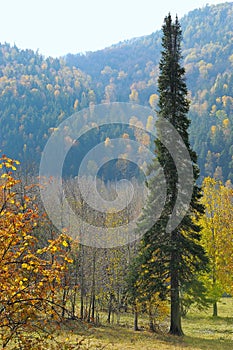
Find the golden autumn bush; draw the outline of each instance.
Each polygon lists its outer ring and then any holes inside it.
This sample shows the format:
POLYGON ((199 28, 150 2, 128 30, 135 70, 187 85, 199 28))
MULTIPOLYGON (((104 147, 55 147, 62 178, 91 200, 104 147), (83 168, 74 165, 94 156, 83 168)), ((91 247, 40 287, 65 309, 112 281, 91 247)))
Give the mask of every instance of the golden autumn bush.
MULTIPOLYGON (((68 254, 69 237, 63 234, 54 239, 48 240, 45 246, 39 248, 37 236, 34 233, 39 222, 43 229, 43 223, 36 203, 28 196, 19 197, 17 190, 17 186, 20 181, 14 178, 13 173, 16 169, 18 162, 8 158, 3 155, 0 159, 0 344, 3 349, 8 347, 11 343, 16 344, 17 349, 22 348, 29 349, 34 347, 32 337, 36 338, 38 348, 41 331, 47 331, 47 326, 61 319, 62 309, 62 280, 67 269, 68 264, 72 262, 68 254)), ((44 334, 42 338, 44 342, 44 334)))

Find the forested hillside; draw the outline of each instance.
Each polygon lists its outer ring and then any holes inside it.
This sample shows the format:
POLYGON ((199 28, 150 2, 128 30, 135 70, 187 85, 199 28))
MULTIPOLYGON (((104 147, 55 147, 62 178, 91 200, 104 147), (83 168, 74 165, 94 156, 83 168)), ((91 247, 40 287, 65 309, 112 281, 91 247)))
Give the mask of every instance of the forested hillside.
MULTIPOLYGON (((199 163, 202 175, 216 175, 222 179, 233 179, 232 160, 233 150, 232 146, 233 142, 232 124, 233 120, 233 77, 232 73, 233 61, 233 31, 232 27, 233 9, 233 3, 227 3, 214 6, 209 6, 192 11, 181 19, 181 24, 183 32, 183 55, 187 78, 187 85, 189 89, 191 102, 190 117, 192 121, 191 128, 191 141, 199 157, 199 163)), ((83 55, 67 55, 66 60, 68 65, 78 67, 90 75, 98 96, 98 102, 105 100, 136 101, 142 104, 149 104, 155 108, 157 99, 156 93, 157 85, 159 53, 161 49, 160 44, 161 32, 156 32, 148 36, 134 39, 111 47, 104 50, 83 55)))
MULTIPOLYGON (((88 106, 92 103, 98 103, 118 101, 133 101, 156 108, 157 92, 158 65, 161 48, 161 32, 157 31, 153 34, 118 44, 100 51, 74 55, 69 54, 63 59, 44 58, 40 55, 30 50, 23 51, 3 43, 0 48, 0 150, 15 158, 39 161, 42 150, 53 129, 63 120, 74 112, 88 106)), ((183 34, 183 45, 182 49, 187 78, 187 85, 190 92, 191 106, 189 115, 192 121, 190 131, 192 144, 199 156, 199 163, 201 170, 201 175, 214 175, 223 180, 233 179, 232 161, 233 151, 233 115, 233 75, 232 71, 233 61, 233 31, 232 27, 233 9, 233 3, 226 3, 215 6, 209 6, 192 11, 181 19, 181 23, 183 34)))
POLYGON ((4 152, 18 159, 30 161, 34 160, 38 163, 45 143, 55 127, 63 120, 75 112, 75 110, 88 106, 86 95, 91 101, 91 91, 89 85, 90 78, 89 78, 77 68, 69 68, 62 59, 57 59, 49 58, 45 60, 42 56, 30 50, 22 51, 15 47, 10 47, 7 43, 0 46, 0 122, 0 149, 4 152))

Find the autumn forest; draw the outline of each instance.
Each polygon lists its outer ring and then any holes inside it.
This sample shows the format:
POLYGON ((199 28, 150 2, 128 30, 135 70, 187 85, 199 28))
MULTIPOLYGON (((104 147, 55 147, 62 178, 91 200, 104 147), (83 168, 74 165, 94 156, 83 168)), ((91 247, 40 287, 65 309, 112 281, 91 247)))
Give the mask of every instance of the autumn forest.
MULTIPOLYGON (((95 52, 69 54, 60 58, 46 57, 31 50, 24 50, 6 43, 0 43, 0 327, 0 349, 7 349, 178 349, 232 349, 233 293, 233 76, 233 2, 195 9, 181 18, 166 16, 161 30, 146 36, 132 39, 95 52), (47 142, 53 142, 61 132, 66 152, 60 181, 57 172, 46 174, 41 168, 47 142), (111 124, 111 118, 102 125, 94 116, 95 106, 103 104, 119 117, 120 122, 111 124), (86 130, 77 141, 71 128, 77 128, 79 124, 63 124, 73 114, 81 117, 86 130), (85 175, 80 176, 81 163, 87 154, 100 143, 105 151, 87 162, 85 175), (107 233, 105 244, 96 243, 88 230, 89 225, 107 233), (123 120, 123 109, 113 110, 118 103, 133 106, 129 126, 123 120), (107 207, 102 211, 91 189, 95 181, 107 207), (163 118, 177 131, 183 141, 173 139, 167 127, 164 141, 163 118), (127 241, 116 238, 117 244, 108 241, 108 233, 118 228, 127 241), (143 126, 135 106, 141 106, 148 113, 143 126), (73 221, 65 206, 66 200, 80 221, 73 221), (55 190, 48 193, 49 201, 46 208, 44 187, 52 185, 55 190), (114 139, 120 139, 120 155, 116 160, 114 139), (124 207, 117 211, 114 206, 118 197, 124 199, 124 207), (153 160, 149 165, 146 159, 146 146, 153 154, 153 160), (152 134, 153 115, 156 115, 157 137, 152 134), (137 218, 133 231, 138 238, 133 239, 128 227, 137 218), (134 192, 123 184, 122 179, 130 180, 134 192), (56 188, 62 182, 62 195, 56 188), (168 152, 175 149, 175 158, 168 152), (87 235, 91 243, 83 240, 87 235), (181 185, 179 176, 183 176, 181 185), (77 235, 71 229, 72 224, 77 235)), ((54 161, 61 150, 56 146, 54 161)))

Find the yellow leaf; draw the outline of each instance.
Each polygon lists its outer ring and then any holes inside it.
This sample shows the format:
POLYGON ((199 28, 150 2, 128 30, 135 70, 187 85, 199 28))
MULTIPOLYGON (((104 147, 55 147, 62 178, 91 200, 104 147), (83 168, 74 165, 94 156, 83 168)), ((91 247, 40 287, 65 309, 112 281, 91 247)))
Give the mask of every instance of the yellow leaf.
POLYGON ((64 240, 62 243, 62 244, 64 247, 68 247, 68 243, 64 240))
POLYGON ((55 246, 54 245, 51 249, 52 252, 56 252, 57 251, 57 247, 55 246))

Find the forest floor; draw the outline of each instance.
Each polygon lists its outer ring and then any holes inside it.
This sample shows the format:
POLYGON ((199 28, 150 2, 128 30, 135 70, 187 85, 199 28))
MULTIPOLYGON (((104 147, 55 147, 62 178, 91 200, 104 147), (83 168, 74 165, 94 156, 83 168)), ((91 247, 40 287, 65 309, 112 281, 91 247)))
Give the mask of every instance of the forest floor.
POLYGON ((87 327, 80 330, 80 325, 76 327, 71 321, 66 331, 64 328, 58 337, 64 341, 71 341, 81 346, 76 348, 86 350, 90 349, 123 350, 176 350, 180 349, 195 350, 199 349, 212 350, 233 350, 233 298, 222 298, 218 305, 218 312, 219 316, 214 318, 211 315, 212 311, 211 309, 204 311, 192 310, 182 321, 183 328, 185 335, 184 337, 177 337, 169 336, 165 331, 158 334, 147 331, 146 322, 149 322, 142 318, 139 322, 143 329, 138 332, 134 332, 132 328, 133 317, 131 315, 121 317, 120 325, 112 325, 103 324, 97 327, 87 327), (142 326, 144 323, 145 327, 142 326))

